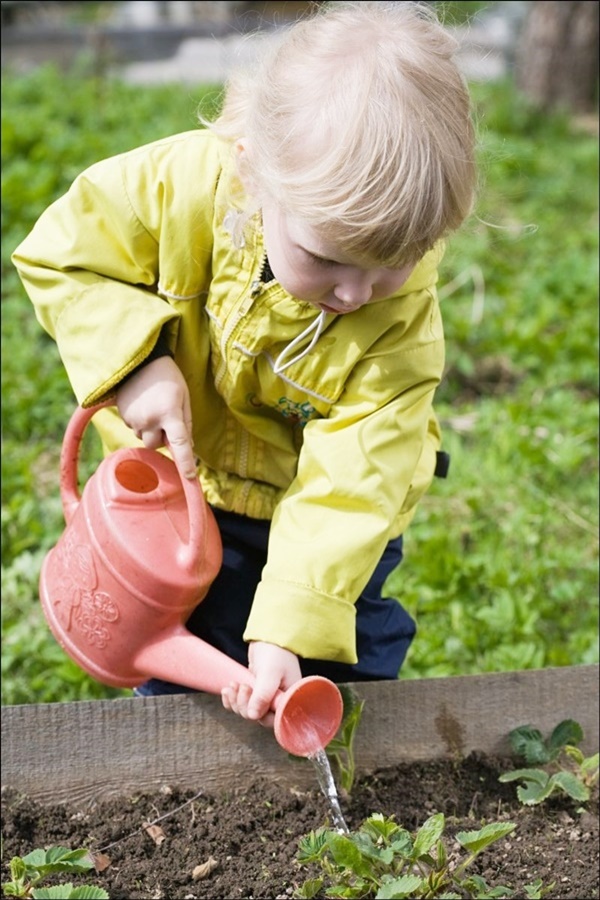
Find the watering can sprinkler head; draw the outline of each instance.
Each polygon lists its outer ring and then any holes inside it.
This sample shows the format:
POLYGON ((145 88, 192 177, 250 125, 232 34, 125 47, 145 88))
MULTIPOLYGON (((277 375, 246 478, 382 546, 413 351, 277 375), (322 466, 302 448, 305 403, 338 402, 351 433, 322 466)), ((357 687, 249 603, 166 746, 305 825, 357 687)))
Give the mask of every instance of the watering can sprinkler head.
POLYGON ((275 701, 275 717, 274 730, 276 739, 282 748, 291 754, 302 757, 313 757, 323 750, 335 735, 341 723, 343 714, 343 701, 340 691, 334 683, 321 676, 309 676, 300 680, 285 692, 279 695, 275 701))
MULTIPOLYGON (((109 402, 90 409, 77 408, 67 427, 61 454, 61 497, 67 527, 54 548, 45 556, 40 577, 40 596, 44 613, 56 640, 76 663, 99 682, 118 687, 134 687, 153 677, 218 695, 231 680, 254 685, 251 671, 193 634, 183 625, 203 599, 222 564, 222 548, 219 529, 197 479, 183 478, 171 458, 148 448, 121 448, 104 459, 80 495, 76 473, 79 450, 85 428, 95 413, 109 402)), ((286 751, 299 756, 315 756, 334 736, 343 718, 343 701, 337 686, 321 676, 309 676, 275 697, 275 738, 286 751)))

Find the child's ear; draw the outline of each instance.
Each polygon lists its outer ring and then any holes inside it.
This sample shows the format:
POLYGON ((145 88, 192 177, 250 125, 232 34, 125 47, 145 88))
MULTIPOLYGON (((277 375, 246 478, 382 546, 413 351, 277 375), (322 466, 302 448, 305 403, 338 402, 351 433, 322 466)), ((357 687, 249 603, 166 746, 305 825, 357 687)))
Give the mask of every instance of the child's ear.
POLYGON ((236 161, 237 173, 244 188, 249 194, 254 193, 255 184, 251 171, 251 156, 249 148, 249 141, 245 138, 239 138, 234 145, 234 150, 236 161))

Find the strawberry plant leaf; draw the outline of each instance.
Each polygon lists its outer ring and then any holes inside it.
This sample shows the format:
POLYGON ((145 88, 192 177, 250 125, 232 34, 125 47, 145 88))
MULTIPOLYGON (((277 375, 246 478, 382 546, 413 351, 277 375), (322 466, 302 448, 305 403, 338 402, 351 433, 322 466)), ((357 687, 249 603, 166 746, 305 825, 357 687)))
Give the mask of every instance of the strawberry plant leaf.
POLYGON ((513 896, 515 892, 505 885, 500 885, 493 888, 489 888, 484 878, 478 875, 472 875, 462 882, 462 886, 469 891, 470 895, 478 898, 478 900, 487 900, 493 898, 509 898, 513 896))
POLYGON ((563 749, 564 754, 575 763, 575 764, 579 766, 583 765, 585 758, 582 752, 578 747, 571 745, 566 745, 563 749))
POLYGON ((466 832, 460 832, 456 834, 456 840, 466 849, 474 853, 478 853, 494 842, 506 836, 515 830, 517 824, 508 822, 510 823, 490 823, 478 831, 466 832))
POLYGON ((73 885, 70 883, 63 884, 37 888, 33 888, 30 895, 36 900, 68 900, 72 897, 73 885))
POLYGON ((544 771, 539 769, 535 769, 523 768, 504 773, 499 778, 500 782, 505 783, 521 779, 526 780, 535 784, 542 788, 546 786, 550 776, 544 771))
POLYGON ((437 813, 426 820, 417 833, 411 855, 411 859, 416 859, 428 853, 436 844, 440 838, 445 828, 445 816, 441 813, 437 813))
POLYGON ((49 847, 46 853, 46 862, 49 864, 54 864, 59 862, 69 868, 75 865, 80 866, 84 869, 89 869, 93 868, 93 861, 87 849, 81 848, 73 850, 59 846, 49 847))
POLYGON ((396 854, 406 859, 411 858, 413 847, 413 843, 411 835, 407 831, 399 830, 398 834, 394 836, 390 843, 390 845, 396 854))
POLYGON ((96 886, 90 885, 83 885, 75 887, 71 884, 63 884, 46 887, 33 889, 31 896, 36 900, 108 900, 109 896, 105 890, 96 886))
POLYGON ((583 739, 583 731, 579 723, 571 719, 567 719, 562 721, 555 727, 550 736, 547 743, 548 748, 554 758, 568 745, 577 746, 583 739))
POLYGON ((9 865, 11 877, 14 881, 20 881, 24 879, 27 873, 25 863, 21 857, 13 857, 11 860, 9 865))
POLYGON ((339 688, 342 698, 343 706, 343 722, 359 705, 362 709, 364 705, 364 701, 360 701, 357 695, 353 689, 347 685, 340 685, 339 688))
POLYGON ((400 834, 406 834, 402 828, 394 821, 392 817, 386 818, 381 814, 376 813, 366 819, 361 828, 362 831, 370 835, 376 841, 381 838, 386 842, 397 839, 400 834))
POLYGON ((300 900, 313 900, 319 893, 323 887, 324 879, 322 878, 317 878, 315 879, 308 879, 298 888, 294 891, 294 897, 300 900))
POLYGON ((447 862, 447 852, 444 843, 441 841, 439 841, 437 847, 437 856, 435 864, 439 870, 443 870, 446 866, 447 862))
POLYGON ((461 900, 463 895, 457 893, 449 892, 444 892, 444 894, 440 896, 440 900, 461 900))
POLYGON ((581 761, 581 768, 583 772, 587 775, 593 775, 598 776, 599 760, 599 754, 597 753, 592 756, 585 758, 581 761))
POLYGON ((580 781, 574 773, 562 771, 551 776, 550 783, 552 789, 558 787, 574 799, 581 802, 588 801, 590 794, 589 789, 580 781))
POLYGON ((396 900, 396 898, 405 898, 415 896, 415 892, 424 885, 423 879, 415 875, 405 875, 383 883, 379 889, 375 896, 376 900, 396 900))
POLYGON ((53 846, 46 849, 36 848, 23 857, 14 857, 10 863, 10 870, 13 881, 2 885, 3 892, 6 896, 31 897, 35 900, 83 900, 106 900, 109 896, 105 890, 95 885, 81 885, 74 887, 71 883, 48 886, 38 886, 39 882, 49 875, 66 872, 75 873, 86 873, 95 866, 89 850, 80 848, 73 850, 60 846, 53 846))
POLYGON ((108 900, 109 894, 104 889, 94 885, 82 885, 75 888, 70 895, 69 900, 108 900))
POLYGON ((54 846, 46 850, 36 849, 23 857, 23 861, 28 871, 34 870, 42 877, 55 873, 62 873, 66 872, 81 873, 86 872, 93 868, 93 862, 87 850, 83 849, 72 850, 61 846, 54 846))
POLYGON ((325 892, 325 896, 334 898, 338 900, 358 900, 368 895, 371 885, 360 881, 355 884, 332 888, 328 888, 325 892))
POLYGON ((518 756, 522 757, 531 765, 540 765, 549 762, 551 757, 541 732, 537 729, 530 725, 524 725, 512 730, 509 734, 509 739, 514 752, 518 756))
POLYGON ((322 858, 323 853, 327 845, 327 839, 325 829, 321 829, 311 832, 300 840, 297 854, 297 858, 300 863, 310 863, 315 862, 322 858))
POLYGON ((542 897, 554 888, 556 882, 553 882, 546 886, 543 886, 542 879, 538 878, 534 882, 524 885, 524 890, 528 900, 541 900, 542 897))
POLYGON ((536 805, 542 802, 549 797, 553 788, 549 777, 545 786, 535 782, 526 780, 524 784, 517 787, 517 794, 519 801, 525 805, 536 805))
POLYGON ((364 858, 360 848, 356 845, 354 841, 347 836, 329 832, 327 836, 327 842, 328 850, 337 865, 351 870, 358 875, 362 877, 368 877, 371 871, 371 867, 364 858))
POLYGON ((371 860, 389 865, 393 859, 394 853, 392 848, 388 846, 379 846, 373 842, 370 836, 361 830, 350 838, 364 857, 371 860))
POLYGON ((47 851, 38 848, 25 855, 22 859, 23 862, 27 868, 36 869, 45 864, 47 851))

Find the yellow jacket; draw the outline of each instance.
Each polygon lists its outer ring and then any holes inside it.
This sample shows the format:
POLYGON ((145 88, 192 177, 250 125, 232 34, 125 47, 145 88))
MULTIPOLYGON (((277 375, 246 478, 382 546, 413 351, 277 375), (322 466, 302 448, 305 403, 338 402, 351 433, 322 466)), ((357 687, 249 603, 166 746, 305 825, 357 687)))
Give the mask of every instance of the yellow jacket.
MULTIPOLYGON (((309 353, 310 334, 290 353, 285 350, 316 318, 315 308, 288 295, 276 282, 260 283, 264 252, 260 227, 249 229, 241 250, 232 239, 231 187, 234 176, 227 148, 208 131, 199 130, 170 137, 93 165, 46 211, 12 257, 43 327, 55 338, 78 401, 88 407, 109 396, 122 379, 147 356, 162 330, 189 385, 199 477, 210 504, 254 518, 272 519, 269 553, 244 637, 276 643, 304 657, 356 662, 354 605, 389 540, 404 531, 432 478, 441 437, 431 403, 444 367, 443 329, 435 289, 441 247, 426 255, 397 295, 342 316, 321 316, 323 329, 309 353)), ((106 451, 139 443, 112 408, 94 416, 106 451)))

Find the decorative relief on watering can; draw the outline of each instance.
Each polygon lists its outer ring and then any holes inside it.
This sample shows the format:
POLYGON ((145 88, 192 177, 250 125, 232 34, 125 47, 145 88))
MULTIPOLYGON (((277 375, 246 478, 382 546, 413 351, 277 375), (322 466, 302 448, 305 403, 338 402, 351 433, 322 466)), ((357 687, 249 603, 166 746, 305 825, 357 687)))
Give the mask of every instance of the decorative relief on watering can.
POLYGON ((65 631, 71 631, 74 623, 89 644, 100 649, 105 648, 111 638, 111 632, 107 626, 118 621, 120 614, 118 606, 108 592, 97 590, 98 578, 91 550, 88 546, 76 542, 72 534, 67 532, 61 546, 54 551, 64 558, 59 563, 65 573, 60 590, 51 600, 57 608, 64 604, 62 611, 58 608, 55 613, 62 619, 65 631))

